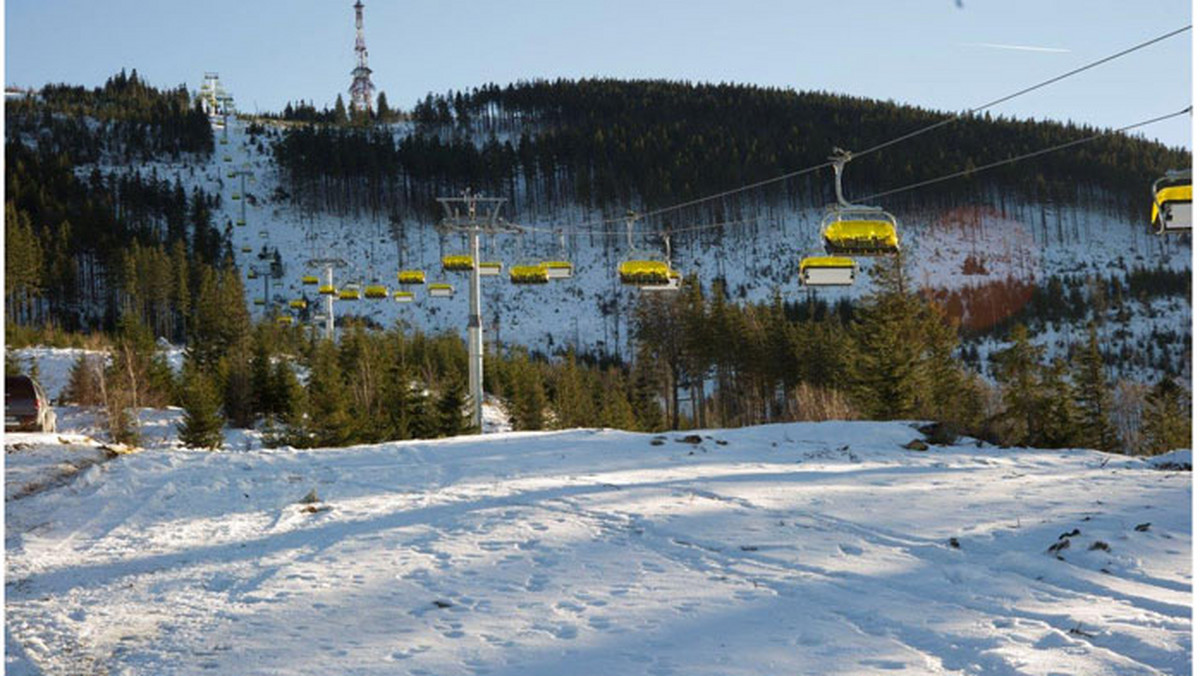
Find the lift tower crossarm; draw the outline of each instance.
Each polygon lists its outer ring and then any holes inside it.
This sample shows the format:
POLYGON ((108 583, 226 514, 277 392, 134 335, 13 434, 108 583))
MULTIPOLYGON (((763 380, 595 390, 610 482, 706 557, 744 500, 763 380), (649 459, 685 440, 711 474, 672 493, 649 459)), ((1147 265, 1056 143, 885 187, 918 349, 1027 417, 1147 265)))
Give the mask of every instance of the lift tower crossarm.
MULTIPOLYGON (((311 258, 305 262, 306 266, 323 269, 325 277, 325 284, 331 287, 333 286, 333 269, 338 268, 346 268, 349 264, 342 258, 311 258)), ((325 298, 326 307, 325 318, 325 328, 326 338, 332 341, 334 336, 334 296, 327 294, 325 298)))

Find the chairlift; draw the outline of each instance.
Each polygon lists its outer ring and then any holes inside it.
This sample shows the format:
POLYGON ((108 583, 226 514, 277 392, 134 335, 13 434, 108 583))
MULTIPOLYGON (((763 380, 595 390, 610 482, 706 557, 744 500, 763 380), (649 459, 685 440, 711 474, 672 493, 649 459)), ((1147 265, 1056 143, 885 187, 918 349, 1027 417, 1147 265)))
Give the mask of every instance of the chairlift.
POLYGON ((401 285, 421 285, 425 284, 425 272, 421 270, 411 269, 409 270, 399 270, 397 277, 397 282, 401 285))
POLYGON ((256 306, 265 306, 266 302, 263 298, 255 298, 252 303, 256 306))
POLYGON ((303 299, 296 299, 289 301, 289 307, 293 309, 302 310, 307 309, 307 300, 303 299))
POLYGON ((253 280, 258 278, 258 274, 256 270, 250 269, 247 273, 247 279, 253 280))
POLYGON ((443 256, 442 261, 443 271, 450 272, 470 272, 474 267, 474 262, 472 256, 468 254, 452 254, 443 256))
POLYGON ((510 281, 514 284, 544 284, 549 282, 550 278, 548 269, 540 263, 513 265, 510 271, 510 281))
POLYGON ((635 218, 631 213, 626 222, 627 228, 627 242, 629 251, 626 259, 619 264, 618 269, 619 277, 622 284, 640 286, 667 286, 670 282, 670 268, 668 260, 659 260, 653 252, 637 250, 633 244, 633 225, 635 218))
POLYGON ((1164 176, 1156 180, 1152 188, 1153 198, 1151 217, 1151 225, 1155 233, 1160 235, 1168 232, 1191 231, 1191 208, 1192 188, 1189 170, 1170 170, 1164 176))
POLYGON ((398 290, 393 292, 393 299, 399 303, 409 303, 414 301, 415 297, 413 293, 409 291, 404 291, 398 290))
POLYGON ((826 253, 835 256, 857 255, 864 256, 892 255, 899 252, 899 242, 897 232, 897 221, 893 215, 879 207, 850 204, 844 197, 841 181, 845 164, 853 157, 852 153, 835 148, 835 154, 831 159, 835 175, 835 189, 837 204, 827 207, 821 226, 826 253))
POLYGON ((827 286, 848 286, 853 285, 857 272, 857 263, 852 258, 836 256, 812 256, 803 258, 799 265, 799 280, 801 285, 810 287, 827 286))
POLYGON ((358 284, 350 283, 338 291, 338 301, 356 301, 360 300, 360 288, 358 284))
POLYGON ((319 286, 318 291, 319 295, 331 296, 338 295, 338 292, 336 288, 333 284, 325 284, 319 286))
POLYGON ((573 264, 567 261, 546 261, 542 264, 546 269, 550 279, 567 279, 573 277, 573 264))
POLYGON ((387 287, 381 284, 367 284, 363 294, 365 298, 373 300, 383 299, 387 299, 389 295, 389 291, 387 287))
POLYGON ((428 292, 431 297, 442 298, 451 298, 454 294, 454 290, 452 285, 448 283, 433 283, 428 286, 428 292))
POLYGON ((276 317, 276 324, 282 326, 290 326, 293 324, 294 320, 291 315, 280 315, 276 317))
POLYGON ((243 218, 239 218, 235 220, 236 225, 240 227, 244 227, 246 224, 246 220, 243 218))
POLYGON ((301 277, 301 281, 302 285, 319 285, 319 279, 317 275, 307 274, 301 277))
POLYGON ((237 192, 233 192, 231 196, 231 200, 241 200, 241 194, 237 192))
POLYGON ((252 252, 252 248, 248 246, 241 246, 240 249, 241 253, 246 254, 248 254, 252 252))
POLYGON ((560 230, 557 231, 559 239, 559 253, 562 260, 551 260, 543 261, 542 265, 546 268, 548 275, 550 279, 567 279, 573 277, 573 264, 567 260, 564 233, 560 230))
POLYGON ((478 266, 478 274, 481 276, 497 276, 501 274, 503 266, 502 262, 498 261, 481 261, 478 266))

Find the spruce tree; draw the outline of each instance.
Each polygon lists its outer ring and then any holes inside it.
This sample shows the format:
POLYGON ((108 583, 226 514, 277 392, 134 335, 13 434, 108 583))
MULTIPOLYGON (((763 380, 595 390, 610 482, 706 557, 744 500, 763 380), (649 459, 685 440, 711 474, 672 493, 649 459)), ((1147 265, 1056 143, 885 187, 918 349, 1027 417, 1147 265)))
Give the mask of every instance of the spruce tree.
POLYGON ((277 412, 277 403, 274 399, 274 392, 272 388, 272 371, 271 356, 267 341, 264 337, 265 332, 260 332, 255 338, 249 364, 250 378, 254 414, 266 416, 277 412))
POLYGON ((904 291, 902 263, 898 258, 890 265, 886 262, 876 267, 876 282, 880 289, 865 302, 855 321, 852 332, 855 358, 851 363, 850 373, 851 393, 859 410, 869 419, 885 419, 908 418, 916 415, 919 398, 927 384, 923 377, 922 366, 924 346, 921 325, 924 308, 922 300, 904 291))
POLYGON ((437 402, 436 409, 439 431, 439 436, 452 437, 467 433, 471 428, 470 422, 463 412, 467 402, 466 386, 460 378, 453 378, 443 388, 442 393, 437 402))
POLYGON ((223 429, 225 421, 220 412, 220 399, 210 377, 196 368, 187 368, 184 374, 183 397, 183 420, 177 425, 180 441, 186 447, 197 448, 220 449, 224 440, 223 429))
POLYGON ((1100 351, 1095 323, 1089 325, 1089 340, 1077 357, 1074 375, 1075 397, 1080 413, 1078 444, 1082 447, 1110 452, 1118 449, 1118 437, 1111 419, 1113 400, 1110 384, 1106 375, 1103 357, 1100 351))
POLYGON ((1142 416, 1141 434, 1142 440, 1141 452, 1153 455, 1181 448, 1189 448, 1191 444, 1191 421, 1190 408, 1185 391, 1170 376, 1164 376, 1146 396, 1145 406, 1142 416))
POLYGON ((1023 324, 1016 324, 1011 331, 1009 338, 1011 345, 994 356, 998 366, 996 374, 997 381, 1001 388, 1004 407, 1003 418, 1007 423, 1004 438, 1005 443, 1038 447, 1041 434, 1039 422, 1043 409, 1041 398, 1042 391, 1038 379, 1042 349, 1029 341, 1028 331, 1023 324))
POLYGON ((1038 414, 1040 436, 1036 441, 1036 445, 1049 448, 1061 448, 1070 446, 1079 434, 1079 410, 1074 398, 1066 362, 1061 359, 1056 359, 1049 367, 1043 369, 1039 380, 1040 400, 1040 408, 1038 414))
POLYGON ((338 93, 332 113, 332 123, 339 125, 344 124, 348 121, 347 110, 341 95, 338 93))
POLYGON ((603 427, 624 430, 637 430, 637 418, 627 396, 625 378, 615 366, 607 372, 602 380, 602 401, 599 424, 603 427))
POLYGON ((587 392, 583 375, 576 362, 574 351, 569 350, 564 364, 558 369, 554 400, 554 409, 559 427, 564 429, 593 426, 595 416, 592 401, 587 392))
POLYGON ((321 447, 334 447, 344 445, 353 439, 354 421, 350 413, 350 396, 345 385, 336 347, 331 341, 323 340, 317 346, 313 355, 307 391, 309 405, 308 409, 307 432, 310 445, 321 447))

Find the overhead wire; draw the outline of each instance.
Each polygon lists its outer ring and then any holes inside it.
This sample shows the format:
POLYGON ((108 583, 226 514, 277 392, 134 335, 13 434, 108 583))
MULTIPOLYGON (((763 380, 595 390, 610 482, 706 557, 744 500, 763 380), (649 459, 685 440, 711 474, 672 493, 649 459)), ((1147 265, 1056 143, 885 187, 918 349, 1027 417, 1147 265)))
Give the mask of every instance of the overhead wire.
POLYGON ((885 197, 953 179, 968 176, 978 172, 1022 161, 1093 141, 1115 133, 1121 133, 1183 115, 1192 113, 1192 105, 1181 110, 1115 129, 1103 131, 1090 136, 997 161, 977 167, 966 169, 939 177, 876 193, 860 198, 865 201, 885 197))
MULTIPOLYGON (((857 199, 864 201, 885 197, 953 179, 968 176, 980 172, 1015 163, 1091 142, 1118 133, 1122 133, 1191 113, 1192 105, 1184 109, 1145 120, 1114 129, 1103 131, 1093 135, 975 167, 968 168, 942 176, 917 182, 904 186, 868 195, 857 199)), ((695 232, 709 230, 727 226, 744 224, 758 221, 757 216, 743 219, 671 229, 671 233, 695 232)), ((625 234, 624 230, 612 230, 610 231, 589 231, 589 234, 602 235, 614 235, 625 234)))
MULTIPOLYGON (((853 158, 877 152, 891 146, 948 125, 963 118, 993 107, 1146 48, 1193 29, 1190 24, 1160 35, 1017 91, 963 111, 950 117, 851 154, 853 158)), ((832 166, 831 160, 822 163, 710 195, 637 214, 640 219, 657 216, 801 176, 832 166)), ((526 230, 544 232, 565 227, 572 227, 580 234, 606 235, 623 234, 623 231, 596 231, 590 226, 602 226, 625 222, 626 218, 617 217, 548 228, 532 226, 521 226, 526 230)), ((1156 119, 1116 130, 1121 131, 1153 123, 1156 119)))

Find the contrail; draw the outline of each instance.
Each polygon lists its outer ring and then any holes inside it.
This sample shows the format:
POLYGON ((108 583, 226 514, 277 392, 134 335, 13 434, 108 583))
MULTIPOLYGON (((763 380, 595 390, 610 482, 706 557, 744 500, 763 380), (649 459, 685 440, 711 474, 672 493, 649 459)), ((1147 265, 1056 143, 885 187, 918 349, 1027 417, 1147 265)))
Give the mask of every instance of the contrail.
POLYGON ((1022 51, 1028 51, 1050 53, 1068 53, 1072 50, 1060 48, 1018 45, 1013 45, 989 43, 964 43, 960 46, 977 47, 981 47, 1022 51))

